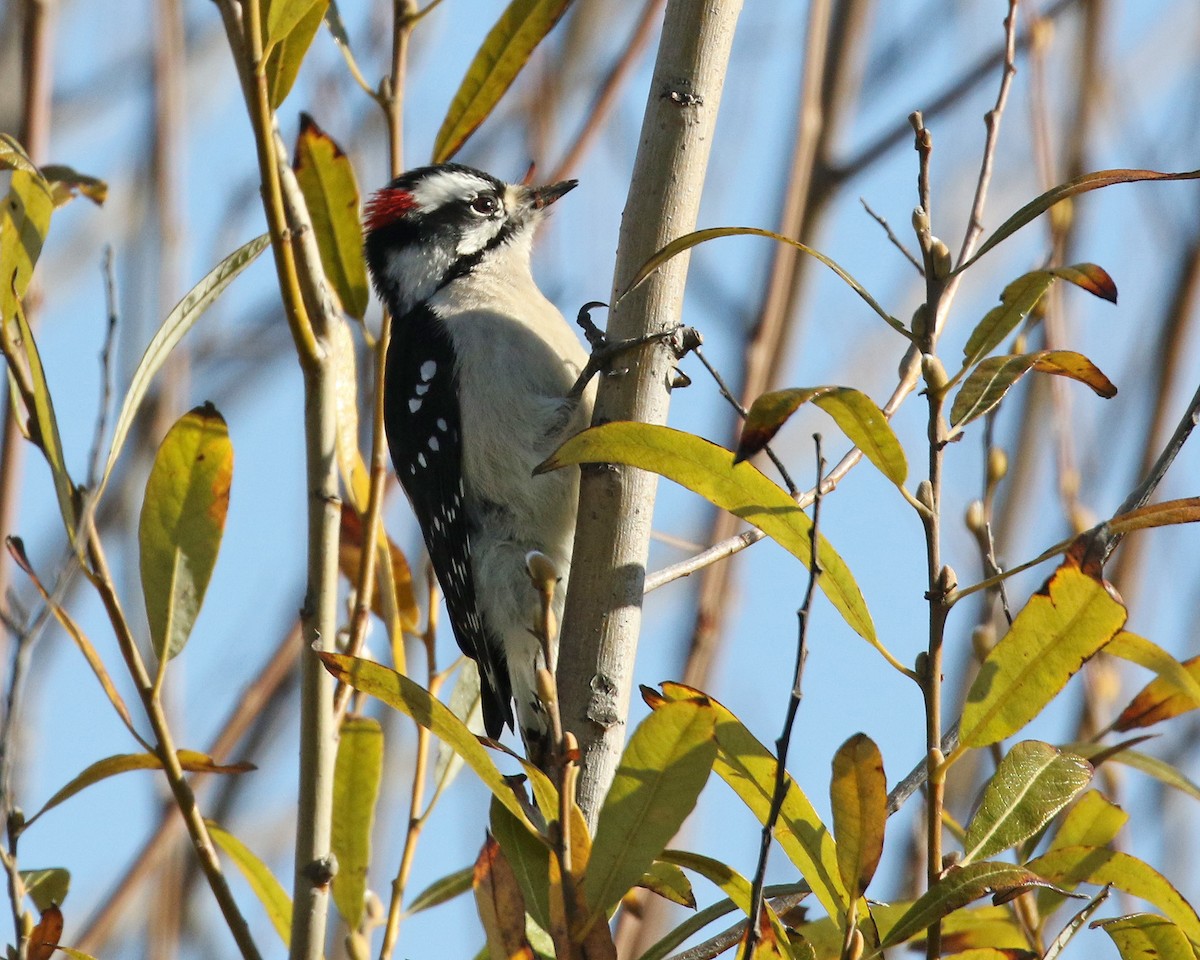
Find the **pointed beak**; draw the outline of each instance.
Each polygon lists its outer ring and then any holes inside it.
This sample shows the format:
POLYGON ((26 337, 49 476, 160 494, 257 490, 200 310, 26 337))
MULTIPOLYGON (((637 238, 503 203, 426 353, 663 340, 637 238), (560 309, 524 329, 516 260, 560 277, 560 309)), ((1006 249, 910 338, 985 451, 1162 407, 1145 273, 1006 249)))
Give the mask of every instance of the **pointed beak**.
POLYGON ((578 185, 578 180, 565 180, 553 184, 529 188, 528 197, 529 201, 535 209, 542 209, 549 206, 578 185))

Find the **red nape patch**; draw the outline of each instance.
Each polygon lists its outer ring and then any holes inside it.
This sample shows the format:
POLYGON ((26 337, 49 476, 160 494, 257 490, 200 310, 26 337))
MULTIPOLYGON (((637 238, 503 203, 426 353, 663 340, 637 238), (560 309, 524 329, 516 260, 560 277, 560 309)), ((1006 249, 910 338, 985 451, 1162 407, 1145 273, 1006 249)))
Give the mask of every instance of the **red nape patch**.
POLYGON ((364 215, 364 224, 368 232, 389 226, 405 217, 415 206, 415 201, 411 193, 400 189, 384 188, 372 195, 365 208, 364 215))

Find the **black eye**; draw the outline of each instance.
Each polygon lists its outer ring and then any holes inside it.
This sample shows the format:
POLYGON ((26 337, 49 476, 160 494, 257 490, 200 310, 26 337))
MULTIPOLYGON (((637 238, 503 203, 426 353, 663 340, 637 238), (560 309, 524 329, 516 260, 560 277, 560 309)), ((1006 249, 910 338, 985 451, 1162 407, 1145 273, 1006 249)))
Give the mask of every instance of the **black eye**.
POLYGON ((496 198, 490 195, 482 195, 477 197, 471 202, 470 207, 473 212, 482 216, 489 216, 496 212, 498 206, 496 198))

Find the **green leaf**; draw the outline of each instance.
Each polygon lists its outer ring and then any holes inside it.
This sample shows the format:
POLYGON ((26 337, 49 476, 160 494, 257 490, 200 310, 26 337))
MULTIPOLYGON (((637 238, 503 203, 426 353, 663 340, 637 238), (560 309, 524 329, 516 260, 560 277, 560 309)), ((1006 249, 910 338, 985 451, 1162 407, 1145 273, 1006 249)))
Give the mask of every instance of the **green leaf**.
MULTIPOLYGON (((1145 656, 1136 661, 1160 674, 1138 693, 1113 724, 1113 729, 1118 732, 1143 728, 1188 712, 1200 706, 1192 688, 1200 682, 1200 656, 1180 663, 1161 650, 1174 666, 1161 664, 1162 670, 1150 665, 1150 659, 1145 656), (1179 671, 1191 680, 1190 685, 1184 682, 1179 671)), ((1119 651, 1124 650, 1128 655, 1123 659, 1131 659, 1135 651, 1123 641, 1114 652, 1117 656, 1123 656, 1119 651)), ((1125 630, 1114 639, 1123 638, 1125 630)))
POLYGON ((311 217, 322 264, 328 279, 348 314, 361 320, 370 299, 362 242, 362 230, 359 211, 359 192, 352 164, 338 144, 322 130, 308 114, 302 113, 294 163, 295 173, 311 217))
POLYGON ((833 760, 830 796, 839 872, 851 900, 856 900, 863 895, 872 879, 882 854, 887 812, 887 792, 882 757, 877 745, 865 734, 859 733, 848 739, 838 750, 833 760))
MULTIPOLYGON (((1095 790, 1091 790, 1083 794, 1065 815, 1046 852, 1066 847, 1075 846, 1105 847, 1111 844, 1130 816, 1095 790)), ((1063 903, 1063 895, 1042 890, 1038 892, 1037 901, 1039 914, 1046 918, 1063 903)), ((1060 886, 1068 892, 1073 890, 1077 884, 1060 882, 1060 886)))
POLYGON ((910 340, 912 335, 901 321, 887 313, 859 282, 835 261, 811 247, 789 237, 762 228, 746 227, 722 227, 701 229, 675 239, 651 256, 640 268, 624 291, 617 298, 618 302, 630 293, 665 263, 676 256, 700 244, 716 238, 732 236, 757 236, 769 238, 788 245, 816 259, 829 268, 853 290, 870 308, 894 329, 910 340))
POLYGON ((1056 279, 1064 279, 1106 300, 1115 303, 1117 296, 1115 284, 1107 273, 1095 264, 1083 263, 1055 269, 1032 271, 1021 276, 1006 286, 1000 297, 1001 305, 989 311, 972 332, 964 348, 964 367, 970 366, 989 353, 1007 337, 1037 304, 1056 279))
POLYGON ((267 866, 239 839, 211 821, 206 821, 209 834, 213 841, 234 862, 265 909, 269 919, 285 947, 289 947, 292 921, 292 903, 283 887, 267 866))
POLYGON ((382 727, 374 718, 349 715, 341 723, 334 773, 331 849, 337 860, 338 868, 332 883, 333 899, 340 915, 352 932, 360 930, 364 913, 368 874, 371 858, 371 836, 382 773, 384 741, 382 727))
POLYGON ((491 792, 523 823, 529 823, 513 791, 475 735, 443 704, 416 683, 392 670, 371 661, 336 653, 319 652, 325 667, 336 679, 376 698, 410 717, 458 752, 491 792))
POLYGON ((1069 378, 1086 384, 1099 396, 1108 399, 1116 395, 1117 389, 1091 361, 1077 352, 1062 350, 1043 350, 1028 354, 991 357, 980 362, 962 385, 953 402, 950 414, 951 434, 956 434, 968 423, 987 413, 1001 401, 1011 387, 1031 370, 1069 378))
POLYGON ((141 576, 152 643, 161 663, 179 654, 186 644, 202 604, 217 559, 229 503, 233 466, 233 450, 225 421, 213 405, 207 403, 182 416, 168 432, 158 451, 147 482, 139 528, 141 576))
POLYGON ((19 155, 12 149, 16 141, 7 141, 8 157, 14 170, 0 219, 0 323, 8 324, 16 312, 17 300, 25 295, 36 263, 40 255, 49 227, 53 206, 49 185, 30 163, 28 170, 21 158, 28 159, 21 150, 19 155))
POLYGON ((1107 654, 1139 665, 1158 674, 1165 685, 1191 702, 1192 708, 1200 707, 1200 682, 1185 666, 1156 644, 1138 635, 1122 629, 1104 649, 1107 654))
POLYGON ((485 39, 470 65, 436 137, 432 162, 436 164, 449 160, 490 113, 524 66, 534 50, 564 14, 570 0, 512 0, 485 39))
MULTIPOLYGON (((624 464, 657 473, 682 485, 757 527, 810 567, 812 521, 781 488, 748 463, 733 464, 731 452, 694 435, 662 426, 628 422, 613 422, 586 430, 569 440, 547 461, 537 468, 539 472, 578 463, 603 462, 624 464)), ((849 625, 894 664, 898 664, 879 642, 865 600, 845 563, 822 536, 819 551, 823 572, 817 583, 849 625)))
MULTIPOLYGON (((752 885, 747 879, 731 867, 715 859, 691 852, 667 849, 662 852, 662 859, 666 862, 699 874, 722 890, 741 911, 749 915, 752 905, 752 885)), ((786 941, 786 936, 779 918, 765 900, 763 905, 769 921, 776 932, 776 936, 786 941)))
POLYGON ((662 860, 656 860, 639 881, 637 885, 652 892, 673 903, 695 910, 697 903, 690 882, 679 866, 662 860))
POLYGON ((986 787, 978 809, 967 828, 962 864, 989 858, 1000 852, 1016 846, 1037 833, 1090 782, 1093 771, 1089 763, 1076 755, 1062 752, 1046 743, 1030 740, 1015 744, 1001 761, 986 787))
POLYGON ((45 868, 34 870, 21 870, 20 875, 27 894, 40 912, 48 909, 53 905, 61 906, 65 901, 70 885, 70 872, 64 868, 45 868))
POLYGON ((96 496, 102 492, 110 477, 116 461, 154 377, 182 338, 205 311, 240 273, 255 260, 270 243, 268 236, 262 235, 250 241, 229 255, 192 289, 168 315, 146 349, 135 371, 116 420, 109 452, 96 496))
POLYGON ((968 693, 960 725, 960 740, 964 746, 982 747, 996 742, 1021 730, 1060 692, 1070 678, 1123 627, 1128 612, 1110 593, 1103 582, 1084 573, 1071 559, 1060 566, 1017 616, 1009 630, 988 655, 968 693))
MULTIPOLYGON (((1160 759, 1127 747, 1114 751, 1104 744, 1088 743, 1067 744, 1067 748, 1090 759, 1097 766, 1101 760, 1110 759, 1143 772, 1165 784, 1195 799, 1200 801, 1200 787, 1189 779, 1176 767, 1160 759)), ((1148 737, 1135 738, 1131 743, 1138 743, 1148 737)))
POLYGON ((293 86, 304 58, 323 20, 328 0, 274 0, 266 12, 267 22, 266 60, 264 71, 267 79, 269 103, 272 109, 278 108, 286 98, 293 86), (272 16, 278 20, 275 29, 271 27, 272 16))
POLYGON ((501 846, 522 890, 526 909, 532 918, 545 930, 550 927, 549 862, 551 854, 545 839, 532 833, 526 825, 515 817, 496 797, 492 798, 489 821, 492 834, 501 846))
POLYGON ((691 812, 711 770, 717 751, 715 736, 716 713, 709 705, 694 701, 683 701, 662 706, 641 722, 631 736, 600 812, 585 881, 585 890, 592 913, 588 925, 604 915, 640 880, 691 812))
MULTIPOLYGON (((848 894, 840 878, 838 856, 834 840, 804 793, 789 775, 775 833, 776 841, 809 884, 815 896, 831 916, 844 916, 849 904, 848 894)), ((729 710, 711 697, 706 697, 717 718, 715 730, 718 752, 713 768, 762 824, 766 822, 773 798, 777 765, 776 759, 729 710)), ((682 684, 665 683, 662 698, 643 687, 643 695, 654 709, 662 700, 675 701, 704 695, 682 684)))
MULTIPOLYGON (((162 763, 158 756, 152 753, 114 755, 94 762, 51 797, 37 813, 27 819, 25 829, 44 814, 93 784, 122 773, 138 770, 161 769, 162 763)), ((207 755, 189 750, 177 750, 176 754, 182 769, 191 772, 233 774, 244 773, 256 768, 250 763, 220 764, 207 755)))
POLYGON ((1179 926, 1190 940, 1200 945, 1200 917, 1169 881, 1148 864, 1132 855, 1101 847, 1073 846, 1052 850, 1030 862, 1027 867, 1052 882, 1074 883, 1085 882, 1101 886, 1109 885, 1154 905, 1179 926))
POLYGON ((472 889, 473 867, 466 867, 436 880, 418 894, 409 904, 405 912, 409 916, 452 900, 472 889))
POLYGON ((954 274, 960 273, 1005 239, 1062 201, 1089 191, 1121 183, 1130 183, 1151 180, 1184 180, 1200 178, 1200 170, 1180 173, 1165 173, 1143 169, 1111 169, 1085 174, 1047 191, 1028 203, 1011 216, 990 236, 982 243, 973 256, 954 270, 954 274))
POLYGON ((884 476, 898 486, 902 486, 907 476, 907 464, 904 452, 882 411, 862 392, 849 387, 824 386, 812 388, 798 388, 769 392, 758 397, 749 410, 735 456, 735 463, 746 459, 763 449, 791 415, 803 403, 811 401, 831 416, 851 441, 884 476))
POLYGON ((921 933, 937 920, 989 893, 1002 895, 1035 887, 1050 886, 1047 881, 1029 869, 1009 863, 981 862, 961 867, 953 867, 935 884, 884 934, 881 945, 886 948, 904 942, 921 933))
POLYGON ((1196 953, 1187 936, 1178 925, 1163 917, 1146 913, 1138 913, 1118 918, 1099 921, 1093 924, 1109 935, 1124 960, 1195 960, 1196 953))

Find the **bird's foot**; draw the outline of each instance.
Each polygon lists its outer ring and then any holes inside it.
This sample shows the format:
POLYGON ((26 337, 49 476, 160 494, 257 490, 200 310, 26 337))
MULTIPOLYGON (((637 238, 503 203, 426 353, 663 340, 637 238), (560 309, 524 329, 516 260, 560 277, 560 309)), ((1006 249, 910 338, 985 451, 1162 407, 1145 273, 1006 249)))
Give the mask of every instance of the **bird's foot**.
POLYGON ((577 315, 577 323, 582 329, 591 349, 588 362, 571 389, 569 396, 576 399, 581 395, 593 377, 602 372, 611 375, 624 374, 628 369, 617 371, 610 366, 617 357, 650 343, 667 343, 678 360, 701 344, 702 338, 697 329, 678 324, 670 329, 642 336, 611 341, 590 318, 590 311, 597 307, 606 307, 605 302, 593 301, 583 305, 577 315))

